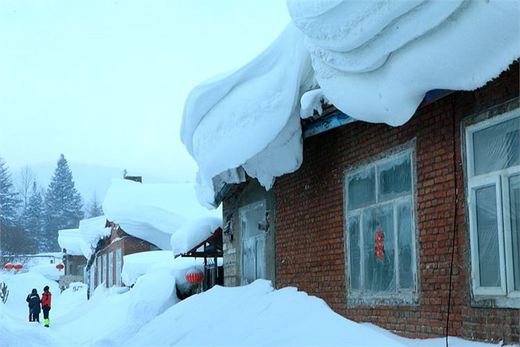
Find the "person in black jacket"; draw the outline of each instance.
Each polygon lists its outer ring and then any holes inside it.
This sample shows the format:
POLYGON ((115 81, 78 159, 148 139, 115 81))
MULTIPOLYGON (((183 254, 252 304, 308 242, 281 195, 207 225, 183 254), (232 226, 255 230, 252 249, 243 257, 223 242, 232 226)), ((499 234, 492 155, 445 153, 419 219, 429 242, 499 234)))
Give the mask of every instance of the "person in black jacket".
POLYGON ((29 310, 29 321, 33 322, 34 321, 39 322, 40 306, 40 298, 38 294, 36 289, 32 289, 32 293, 28 295, 26 301, 28 302, 29 310))

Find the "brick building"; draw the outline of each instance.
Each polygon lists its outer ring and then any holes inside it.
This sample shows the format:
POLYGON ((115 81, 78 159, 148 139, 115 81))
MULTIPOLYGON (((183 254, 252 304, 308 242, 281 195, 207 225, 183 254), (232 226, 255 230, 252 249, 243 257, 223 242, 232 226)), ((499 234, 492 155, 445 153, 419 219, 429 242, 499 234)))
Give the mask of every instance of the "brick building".
POLYGON ((136 253, 160 249, 152 243, 130 235, 125 232, 118 224, 107 221, 107 227, 110 228, 110 235, 100 240, 96 250, 91 259, 90 276, 90 285, 91 291, 101 284, 107 287, 118 286, 122 286, 126 285, 122 281, 122 270, 124 262, 124 256, 136 253))
MULTIPOLYGON (((225 285, 247 284, 257 278, 270 278, 278 287, 293 286, 324 299, 335 311, 350 319, 371 322, 405 336, 431 337, 445 334, 449 311, 449 334, 476 340, 520 342, 520 137, 519 70, 517 62, 495 79, 474 92, 445 92, 426 99, 409 122, 399 127, 348 120, 338 127, 327 126, 328 130, 304 139, 303 165, 296 172, 279 177, 273 189, 267 191, 254 180, 224 188, 216 197, 222 201, 226 240, 224 247, 225 285)), ((319 126, 323 119, 304 126, 304 131, 319 126)))

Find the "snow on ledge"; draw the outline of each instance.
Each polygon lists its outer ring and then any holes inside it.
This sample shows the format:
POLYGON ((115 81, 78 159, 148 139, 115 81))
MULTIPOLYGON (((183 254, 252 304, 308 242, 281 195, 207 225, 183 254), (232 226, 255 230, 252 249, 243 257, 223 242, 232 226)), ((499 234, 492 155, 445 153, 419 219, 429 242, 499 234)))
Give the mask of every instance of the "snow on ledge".
POLYGON ((65 249, 68 255, 79 256, 83 256, 82 248, 84 242, 81 236, 79 229, 64 229, 58 231, 58 243, 61 249, 65 249))
POLYGON ((207 206, 215 203, 215 182, 236 183, 244 179, 243 171, 269 189, 275 178, 298 169, 302 160, 302 147, 300 117, 315 109, 318 91, 302 96, 318 84, 323 96, 343 112, 358 120, 400 126, 410 119, 428 91, 436 89, 459 90, 474 90, 497 76, 520 56, 520 8, 518 0, 460 0, 440 1, 430 0, 388 1, 316 0, 312 1, 288 0, 288 8, 293 21, 268 49, 251 62, 235 72, 200 85, 193 90, 186 101, 180 138, 199 165, 198 188, 199 200, 207 206))
POLYGON ((174 255, 184 254, 211 236, 222 223, 220 218, 212 217, 207 217, 191 221, 187 223, 177 230, 171 237, 171 244, 174 255))

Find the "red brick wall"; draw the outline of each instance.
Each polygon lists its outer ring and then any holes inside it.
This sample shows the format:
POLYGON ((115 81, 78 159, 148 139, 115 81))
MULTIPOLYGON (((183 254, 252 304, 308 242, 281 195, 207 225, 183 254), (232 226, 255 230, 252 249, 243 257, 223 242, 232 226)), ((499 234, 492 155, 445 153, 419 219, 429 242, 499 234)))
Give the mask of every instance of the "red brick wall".
POLYGON ((407 124, 397 128, 360 122, 350 124, 307 139, 304 143, 304 161, 302 167, 294 173, 279 178, 275 186, 276 202, 276 255, 277 287, 293 286, 324 299, 337 312, 355 321, 368 321, 407 336, 422 337, 438 336, 445 333, 455 192, 457 187, 456 232, 455 265, 453 269, 453 286, 450 334, 482 340, 520 341, 520 309, 479 308, 471 306, 469 258, 469 240, 466 218, 464 175, 461 158, 460 127, 462 119, 519 96, 519 77, 518 62, 497 79, 474 92, 456 92, 421 108, 407 124), (343 178, 345 169, 371 159, 411 141, 416 141, 416 193, 418 285, 419 305, 399 306, 365 306, 347 307, 347 279, 345 273, 344 235, 343 178), (455 135, 453 138, 453 119, 455 119, 455 135), (452 146, 455 139, 455 154, 452 146), (455 188, 455 176, 458 182, 455 188))

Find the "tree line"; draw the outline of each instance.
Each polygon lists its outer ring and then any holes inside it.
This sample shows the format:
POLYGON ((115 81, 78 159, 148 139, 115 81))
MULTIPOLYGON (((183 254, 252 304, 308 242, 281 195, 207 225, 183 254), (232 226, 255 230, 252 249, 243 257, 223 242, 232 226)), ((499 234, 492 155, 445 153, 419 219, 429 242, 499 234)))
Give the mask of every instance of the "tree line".
POLYGON ((29 168, 22 169, 20 176, 21 185, 17 190, 14 184, 10 171, 4 160, 0 156, 0 255, 4 256, 35 253, 61 251, 58 242, 58 230, 77 228, 81 219, 85 217, 95 217, 103 214, 102 210, 95 195, 86 211, 83 210, 83 199, 75 187, 73 176, 63 153, 57 161, 57 165, 48 187, 44 189, 38 185, 36 178, 31 172, 29 168))

